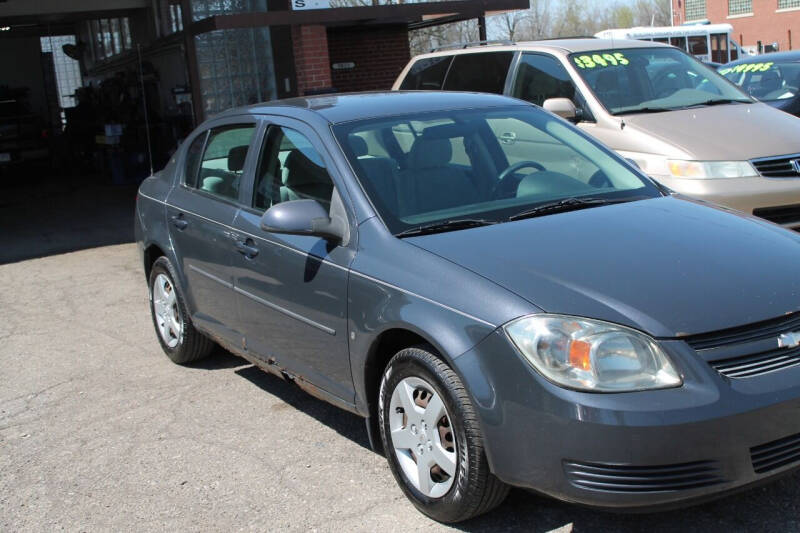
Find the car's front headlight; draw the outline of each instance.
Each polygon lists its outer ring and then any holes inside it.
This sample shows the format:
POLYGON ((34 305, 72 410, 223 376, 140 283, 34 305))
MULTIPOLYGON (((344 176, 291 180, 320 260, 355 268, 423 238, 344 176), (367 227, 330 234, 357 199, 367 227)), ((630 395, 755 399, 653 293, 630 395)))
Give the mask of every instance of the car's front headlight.
POLYGON ((603 321, 569 316, 542 314, 523 317, 505 325, 504 329, 516 347, 537 371, 554 383, 572 389, 599 392, 620 392, 677 387, 682 384, 682 380, 666 355, 652 338, 635 330, 603 321))
POLYGON ((698 179, 734 178, 757 177, 759 174, 749 162, 745 161, 698 161, 668 160, 668 168, 672 176, 677 178, 698 179))
POLYGON ((710 179, 759 177, 758 173, 749 161, 702 161, 669 159, 660 155, 630 152, 620 152, 620 154, 636 163, 642 171, 652 176, 661 176, 688 179, 710 179))

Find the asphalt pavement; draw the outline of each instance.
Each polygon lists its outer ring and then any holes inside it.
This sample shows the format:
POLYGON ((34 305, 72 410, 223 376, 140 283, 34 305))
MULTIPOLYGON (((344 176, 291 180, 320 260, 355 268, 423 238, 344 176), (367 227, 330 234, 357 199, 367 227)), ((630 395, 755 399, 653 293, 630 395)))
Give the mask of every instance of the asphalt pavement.
POLYGON ((800 531, 800 475, 794 474, 769 485, 701 506, 659 514, 621 515, 584 509, 514 489, 505 504, 491 513, 452 528, 432 522, 414 509, 394 482, 384 458, 369 450, 362 420, 325 403, 223 351, 191 367, 174 366, 161 352, 148 314, 146 285, 133 243, 92 248, 0 265, 0 531, 236 531, 240 530, 277 531, 540 531, 800 531))

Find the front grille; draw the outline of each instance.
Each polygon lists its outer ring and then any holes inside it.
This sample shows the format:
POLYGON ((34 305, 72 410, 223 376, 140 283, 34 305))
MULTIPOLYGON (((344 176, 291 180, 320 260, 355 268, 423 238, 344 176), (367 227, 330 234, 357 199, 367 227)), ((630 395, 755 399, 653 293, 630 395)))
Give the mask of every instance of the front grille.
POLYGON ((641 493, 686 490, 718 484, 724 481, 717 462, 713 461, 702 461, 672 465, 650 466, 636 466, 564 461, 564 469, 568 480, 577 487, 590 490, 610 492, 641 493))
POLYGON ((788 205, 754 209, 753 214, 756 216, 777 224, 786 225, 800 223, 800 204, 796 204, 794 205, 788 205))
POLYGON ((785 333, 794 339, 800 328, 800 312, 796 312, 784 316, 743 326, 707 333, 689 336, 683 339, 720 374, 729 378, 751 378, 800 365, 800 346, 779 347, 779 337, 785 333))
POLYGON ((742 378, 753 377, 795 366, 800 365, 800 348, 790 349, 778 349, 751 355, 711 362, 711 366, 721 374, 730 378, 742 378))
POLYGON ((792 160, 800 159, 800 154, 781 156, 752 160, 751 162, 757 171, 764 177, 800 177, 800 173, 795 170, 792 160))
POLYGON ((800 461, 800 434, 796 434, 791 436, 754 447, 750 449, 752 464, 755 472, 759 474, 769 472, 790 464, 800 461))
POLYGON ((714 332, 688 336, 683 339, 695 350, 703 350, 773 338, 777 338, 780 334, 800 330, 800 311, 784 316, 743 326, 725 329, 714 332))

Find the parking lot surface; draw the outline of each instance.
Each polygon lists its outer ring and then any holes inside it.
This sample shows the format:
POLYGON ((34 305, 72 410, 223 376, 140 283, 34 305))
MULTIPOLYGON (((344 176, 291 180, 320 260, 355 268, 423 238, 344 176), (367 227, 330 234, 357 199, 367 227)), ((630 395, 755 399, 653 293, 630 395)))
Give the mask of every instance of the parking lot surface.
MULTIPOLYGON (((438 531, 452 528, 431 522, 413 508, 396 485, 383 458, 369 450, 362 419, 328 405, 220 350, 208 359, 189 367, 174 366, 161 352, 148 315, 146 286, 133 243, 101 247, 0 265, 0 531, 196 530, 343 531, 438 531)), ((498 510, 452 529, 479 531, 800 531, 800 475, 795 474, 772 484, 698 507, 658 514, 620 515, 584 509, 516 490, 498 510)))

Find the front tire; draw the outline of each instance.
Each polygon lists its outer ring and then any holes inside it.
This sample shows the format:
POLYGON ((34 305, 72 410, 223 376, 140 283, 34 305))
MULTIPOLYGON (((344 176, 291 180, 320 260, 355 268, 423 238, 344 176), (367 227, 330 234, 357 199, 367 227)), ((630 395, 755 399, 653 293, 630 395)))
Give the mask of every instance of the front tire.
POLYGON ((214 347, 214 342, 195 329, 185 305, 183 296, 174 280, 176 278, 173 267, 167 258, 162 256, 154 262, 149 279, 150 306, 151 314, 158 339, 164 352, 176 364, 186 364, 208 356, 214 347))
POLYGON ((459 522, 487 512, 502 503, 509 489, 490 472, 483 446, 483 439, 476 415, 465 388, 457 374, 433 353, 430 346, 420 346, 402 350, 393 357, 384 372, 379 391, 379 425, 384 448, 392 473, 406 495, 421 512, 440 522, 459 522))

